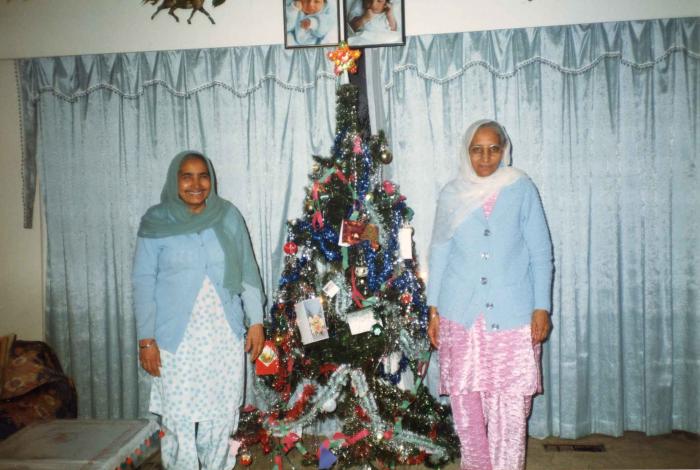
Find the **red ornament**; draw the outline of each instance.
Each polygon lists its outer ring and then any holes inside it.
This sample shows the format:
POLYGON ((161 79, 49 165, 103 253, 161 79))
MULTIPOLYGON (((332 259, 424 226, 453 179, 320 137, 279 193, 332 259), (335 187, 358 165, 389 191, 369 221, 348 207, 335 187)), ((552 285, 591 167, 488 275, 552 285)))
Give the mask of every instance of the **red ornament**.
POLYGON ((240 463, 245 466, 249 466, 252 464, 253 460, 252 455, 246 451, 240 455, 240 463))
POLYGON ((384 191, 387 195, 391 196, 394 194, 395 190, 395 186, 391 181, 387 180, 384 180, 382 184, 384 191))
POLYGON ((412 295, 408 292, 406 292, 401 295, 399 300, 403 305, 407 305, 411 303, 412 299, 412 295))
POLYGON ((289 255, 293 255, 297 253, 298 249, 298 248, 297 244, 291 241, 286 243, 285 244, 283 248, 284 252, 289 255))

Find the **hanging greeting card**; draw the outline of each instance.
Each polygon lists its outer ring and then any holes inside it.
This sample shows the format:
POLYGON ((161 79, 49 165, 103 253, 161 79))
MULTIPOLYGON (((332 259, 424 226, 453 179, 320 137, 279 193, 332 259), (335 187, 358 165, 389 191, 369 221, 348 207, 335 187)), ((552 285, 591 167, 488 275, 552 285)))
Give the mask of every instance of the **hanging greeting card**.
POLYGON ((413 230, 410 225, 405 225, 399 229, 398 237, 399 241, 399 255, 401 259, 408 260, 413 259, 413 249, 412 236, 413 230))
POLYGON ((349 313, 347 316, 347 321, 351 334, 354 335, 371 331, 376 324, 382 325, 381 319, 375 318, 373 308, 366 308, 364 309, 349 313))
POLYGON ((358 221, 346 220, 342 220, 338 244, 341 246, 351 246, 361 242, 361 237, 367 225, 358 221))
POLYGON ((256 361, 256 375, 269 375, 276 374, 279 369, 279 357, 273 340, 265 340, 262 351, 256 361))
POLYGON ((379 248, 379 229, 377 225, 373 224, 368 224, 360 236, 360 240, 366 240, 370 241, 370 243, 373 249, 376 250, 379 248))
POLYGON ((307 344, 326 339, 329 337, 324 314, 319 298, 311 298, 295 304, 296 318, 297 325, 301 335, 302 343, 307 344))

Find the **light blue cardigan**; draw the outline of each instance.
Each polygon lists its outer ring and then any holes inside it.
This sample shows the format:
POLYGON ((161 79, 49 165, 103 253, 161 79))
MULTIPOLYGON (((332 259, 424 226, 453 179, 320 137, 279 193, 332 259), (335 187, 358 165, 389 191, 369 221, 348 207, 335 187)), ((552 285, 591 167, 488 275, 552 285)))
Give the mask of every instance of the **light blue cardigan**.
POLYGON ((479 314, 485 314, 487 329, 496 330, 516 328, 530 323, 533 310, 544 309, 551 313, 551 294, 553 267, 551 242, 541 202, 535 186, 528 177, 521 177, 512 184, 502 189, 488 220, 480 207, 468 215, 449 241, 431 247, 427 293, 428 305, 436 306, 440 315, 467 327, 471 326, 479 314))
MULTIPOLYGON (((224 271, 224 253, 212 228, 197 233, 159 238, 138 238, 132 276, 135 313, 138 339, 155 338, 160 348, 175 353, 183 337, 198 293, 206 275, 210 278, 223 304, 226 319, 236 335, 241 338, 245 332, 244 317, 249 325, 263 322, 262 294, 258 289, 243 282, 243 292, 239 295, 231 295, 223 285, 224 271)), ((256 263, 247 233, 246 237, 237 237, 240 243, 241 263, 256 263)), ((245 226, 230 217, 225 222, 236 230, 245 230, 245 226)))

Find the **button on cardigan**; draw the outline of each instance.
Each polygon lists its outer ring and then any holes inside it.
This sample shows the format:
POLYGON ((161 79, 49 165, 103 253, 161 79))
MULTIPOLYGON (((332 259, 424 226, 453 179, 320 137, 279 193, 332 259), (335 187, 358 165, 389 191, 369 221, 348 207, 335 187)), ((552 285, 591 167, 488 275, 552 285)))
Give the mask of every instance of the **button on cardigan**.
POLYGON ((502 188, 488 219, 480 208, 466 216, 451 239, 443 243, 431 246, 427 295, 428 304, 437 307, 440 315, 470 328, 479 314, 484 314, 487 325, 499 330, 516 328, 530 322, 533 310, 540 309, 551 311, 551 291, 553 266, 551 241, 542 206, 537 190, 529 178, 521 177, 509 186, 502 188))

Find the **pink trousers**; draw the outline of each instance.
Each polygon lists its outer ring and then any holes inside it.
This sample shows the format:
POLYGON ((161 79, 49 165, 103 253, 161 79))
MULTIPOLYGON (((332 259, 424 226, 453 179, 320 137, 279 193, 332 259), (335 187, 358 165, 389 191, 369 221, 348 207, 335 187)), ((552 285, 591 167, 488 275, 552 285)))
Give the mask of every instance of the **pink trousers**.
POLYGON ((483 470, 520 470, 524 468, 527 437, 527 418, 530 412, 533 395, 541 390, 540 359, 541 347, 532 345, 529 325, 510 330, 498 331, 487 331, 484 317, 480 315, 472 326, 468 328, 444 318, 440 318, 440 342, 441 392, 450 395, 455 429, 461 443, 462 469, 483 470))
POLYGON ((460 469, 465 470, 519 470, 525 467, 525 452, 527 440, 526 424, 532 396, 510 396, 485 392, 473 392, 462 395, 454 395, 450 397, 456 432, 460 440, 462 457, 460 469))

